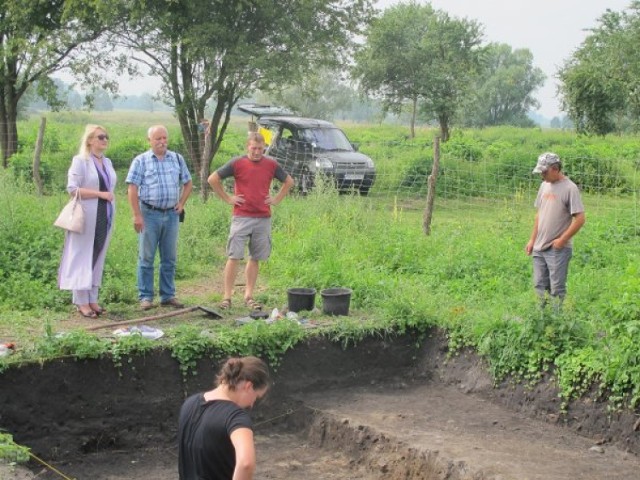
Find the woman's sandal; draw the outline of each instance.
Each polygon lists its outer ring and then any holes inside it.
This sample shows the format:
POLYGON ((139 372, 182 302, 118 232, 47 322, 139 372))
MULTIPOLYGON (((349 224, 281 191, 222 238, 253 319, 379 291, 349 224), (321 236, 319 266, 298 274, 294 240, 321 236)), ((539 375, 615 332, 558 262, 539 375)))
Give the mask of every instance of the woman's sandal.
POLYGON ((97 308, 95 308, 91 307, 95 314, 99 316, 107 313, 107 310, 102 307, 98 305, 97 308))
POLYGON ((228 310, 231 306, 231 299, 225 299, 219 304, 219 308, 222 310, 228 310))
POLYGON ((245 299, 245 305, 251 309, 260 311, 263 308, 261 304, 253 299, 254 298, 247 298, 249 299, 245 299))
POLYGON ((91 310, 90 309, 90 313, 86 313, 81 310, 80 307, 77 307, 77 310, 83 317, 96 319, 98 316, 95 311, 91 310))

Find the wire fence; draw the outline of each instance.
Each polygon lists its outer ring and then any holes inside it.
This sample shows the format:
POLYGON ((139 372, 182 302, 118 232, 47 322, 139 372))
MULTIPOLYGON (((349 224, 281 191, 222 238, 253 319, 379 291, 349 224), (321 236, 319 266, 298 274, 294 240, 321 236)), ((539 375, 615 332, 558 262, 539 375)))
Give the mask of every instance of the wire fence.
MULTIPOLYGON (((362 141, 356 149, 352 144, 318 144, 320 139, 304 139, 282 138, 272 139, 266 153, 277 160, 296 182, 296 190, 304 194, 316 188, 330 185, 342 192, 351 192, 371 197, 375 201, 386 202, 400 200, 406 205, 425 206, 429 176, 432 172, 434 150, 432 141, 362 141)), ((532 173, 538 152, 530 152, 526 156, 510 153, 508 148, 490 150, 490 154, 478 155, 471 150, 445 144, 442 149, 436 187, 436 203, 448 202, 454 208, 464 209, 498 203, 516 206, 531 207, 541 181, 539 176, 532 173)), ((611 215, 623 227, 638 230, 640 212, 638 198, 640 160, 628 155, 613 159, 609 157, 576 154, 563 156, 563 170, 580 188, 591 211, 611 215)), ((53 158, 45 151, 42 155, 40 173, 46 194, 56 194, 64 191, 68 166, 74 151, 58 151, 53 158)), ((127 169, 132 159, 143 150, 144 143, 119 142, 115 139, 107 153, 118 169, 119 187, 124 192, 127 169)), ((230 136, 212 163, 211 171, 245 150, 244 136, 230 136)), ((33 182, 33 152, 26 152, 21 161, 11 162, 12 173, 26 182, 33 182)), ((184 155, 193 175, 196 194, 209 185, 202 186, 183 145, 178 144, 175 149, 184 155)))

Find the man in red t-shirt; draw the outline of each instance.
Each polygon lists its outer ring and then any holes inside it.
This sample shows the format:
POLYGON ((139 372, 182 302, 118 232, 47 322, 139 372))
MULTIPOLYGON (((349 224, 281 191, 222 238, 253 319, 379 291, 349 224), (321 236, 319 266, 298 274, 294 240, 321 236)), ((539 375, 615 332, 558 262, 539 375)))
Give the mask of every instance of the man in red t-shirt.
POLYGON ((230 309, 238 262, 244 258, 245 247, 248 241, 250 257, 245 267, 246 283, 244 297, 245 305, 254 310, 259 310, 263 307, 253 299, 253 293, 259 270, 259 261, 268 259, 271 252, 271 205, 278 205, 294 185, 294 181, 274 159, 264 156, 265 140, 260 133, 250 132, 247 143, 247 155, 234 158, 209 176, 208 182, 215 193, 228 204, 233 205, 233 215, 227 247, 228 258, 224 272, 224 297, 219 307, 223 309, 230 309), (225 190, 221 181, 230 176, 235 179, 234 193, 230 196, 225 190), (269 194, 273 177, 282 182, 282 187, 274 197, 269 194))

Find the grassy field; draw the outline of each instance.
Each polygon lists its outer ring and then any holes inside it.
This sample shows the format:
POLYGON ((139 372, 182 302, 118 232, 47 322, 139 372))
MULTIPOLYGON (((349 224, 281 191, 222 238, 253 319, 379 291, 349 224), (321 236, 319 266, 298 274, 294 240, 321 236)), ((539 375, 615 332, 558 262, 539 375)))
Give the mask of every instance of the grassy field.
MULTIPOLYGON (((381 186, 368 197, 340 195, 329 189, 305 197, 291 196, 274 210, 274 257, 261 269, 259 300, 274 306, 286 305, 286 288, 346 286, 353 289, 351 315, 334 321, 323 333, 347 344, 370 332, 416 332, 416 341, 433 325, 447 330, 453 349, 470 345, 486 357, 497 380, 510 374, 534 383, 543 372, 553 368, 565 398, 579 395, 595 383, 615 407, 629 400, 634 407, 640 400, 640 285, 638 254, 638 207, 636 173, 640 152, 635 138, 580 139, 569 133, 508 129, 457 132, 443 150, 443 168, 430 237, 423 234, 424 182, 432 149, 432 131, 425 129, 415 141, 404 140, 402 127, 344 125, 352 139, 377 161, 381 186), (532 203, 540 179, 529 174, 538 152, 554 148, 568 159, 572 178, 581 178, 587 210, 587 225, 576 237, 565 308, 560 316, 538 310, 531 283, 531 260, 524 253, 534 214, 532 203), (417 183, 400 188, 403 179, 414 176, 417 183)), ((21 344, 25 359, 70 354, 91 356, 113 351, 113 343, 79 331, 63 340, 55 336, 58 324, 70 314, 69 293, 57 291, 55 279, 62 245, 62 233, 50 225, 66 198, 53 181, 47 196, 36 197, 14 168, 0 174, 0 278, 0 331, 21 344)), ((190 304, 215 304, 220 298, 219 281, 230 214, 228 206, 213 198, 206 202, 193 195, 179 243, 178 292, 190 304)), ((285 322, 237 327, 223 321, 213 334, 202 335, 202 325, 181 325, 169 332, 166 342, 186 368, 206 352, 257 353, 274 358, 308 333, 298 325, 285 322)), ((107 258, 102 301, 127 318, 138 316, 135 286, 136 240, 121 182, 114 238, 107 258)), ((145 117, 127 125, 115 117, 96 119, 123 138, 108 151, 130 152, 123 145, 144 149, 145 117)), ((69 144, 59 141, 57 162, 66 168, 82 128, 74 121, 54 123, 60 138, 73 138, 69 144)), ((221 158, 241 150, 244 132, 242 119, 236 121, 221 158)), ((126 348, 120 345, 117 355, 152 347, 141 340, 129 339, 126 348)), ((37 122, 20 125, 27 133, 37 122)), ((132 153, 119 153, 124 160, 132 153)))

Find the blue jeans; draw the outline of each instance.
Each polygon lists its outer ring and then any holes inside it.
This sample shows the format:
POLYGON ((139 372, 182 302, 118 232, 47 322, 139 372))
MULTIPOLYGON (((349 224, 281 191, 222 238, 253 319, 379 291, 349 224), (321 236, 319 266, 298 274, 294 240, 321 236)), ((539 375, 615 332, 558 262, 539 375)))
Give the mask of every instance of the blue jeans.
POLYGON ((165 212, 153 210, 141 203, 140 207, 144 222, 144 229, 139 235, 139 249, 137 277, 138 281, 139 299, 152 301, 154 296, 154 263, 156 252, 159 248, 160 259, 159 282, 160 302, 167 301, 175 297, 175 274, 177 254, 177 245, 179 226, 179 214, 172 209, 165 212))

